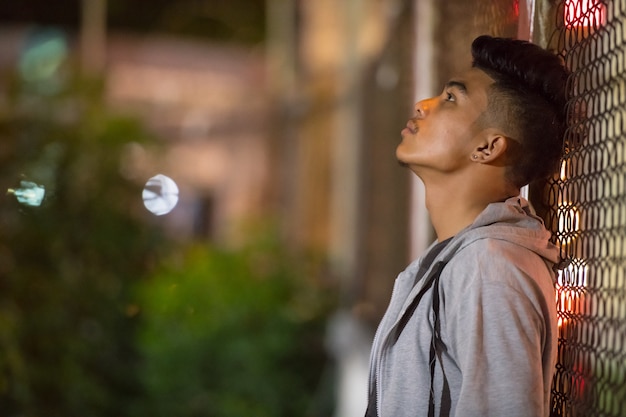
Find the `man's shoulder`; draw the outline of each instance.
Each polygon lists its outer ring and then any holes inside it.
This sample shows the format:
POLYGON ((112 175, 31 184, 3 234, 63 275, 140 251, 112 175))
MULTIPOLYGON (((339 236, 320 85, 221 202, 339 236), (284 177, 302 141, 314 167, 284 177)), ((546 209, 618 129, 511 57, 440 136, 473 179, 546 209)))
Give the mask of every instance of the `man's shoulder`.
POLYGON ((453 283, 464 286, 472 284, 487 284, 491 283, 508 284, 517 287, 521 281, 541 279, 551 279, 550 271, 543 257, 531 248, 506 240, 490 237, 473 240, 457 251, 449 260, 442 274, 449 276, 453 283))
POLYGON ((531 255, 540 257, 533 245, 527 244, 495 235, 483 235, 465 241, 460 244, 457 250, 450 258, 449 262, 459 262, 464 260, 473 260, 477 262, 484 260, 491 261, 496 261, 504 257, 508 257, 512 256, 516 259, 520 256, 525 257, 531 255))

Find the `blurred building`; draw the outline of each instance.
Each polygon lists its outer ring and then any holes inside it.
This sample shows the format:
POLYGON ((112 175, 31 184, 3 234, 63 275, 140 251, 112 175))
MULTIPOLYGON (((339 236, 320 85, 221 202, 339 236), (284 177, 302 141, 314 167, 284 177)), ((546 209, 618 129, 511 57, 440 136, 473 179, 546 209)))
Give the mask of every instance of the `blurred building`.
POLYGON ((168 219, 167 224, 180 238, 196 237, 225 241, 236 239, 243 231, 239 229, 243 220, 261 216, 268 199, 264 192, 268 188, 270 163, 267 148, 269 103, 267 99, 263 56, 257 51, 173 38, 146 37, 141 38, 112 33, 108 38, 106 60, 106 94, 112 106, 139 115, 162 140, 165 152, 155 155, 136 149, 132 157, 136 158, 133 163, 144 178, 158 170, 174 179, 181 188, 181 202, 168 219))

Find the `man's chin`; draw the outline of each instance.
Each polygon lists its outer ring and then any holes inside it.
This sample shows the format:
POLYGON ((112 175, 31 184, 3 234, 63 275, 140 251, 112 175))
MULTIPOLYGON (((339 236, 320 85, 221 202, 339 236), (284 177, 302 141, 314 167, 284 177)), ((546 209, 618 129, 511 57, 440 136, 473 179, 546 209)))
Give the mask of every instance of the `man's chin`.
POLYGON ((402 153, 397 149, 396 150, 395 156, 399 165, 403 167, 408 167, 409 165, 408 163, 403 160, 406 159, 402 157, 402 153))

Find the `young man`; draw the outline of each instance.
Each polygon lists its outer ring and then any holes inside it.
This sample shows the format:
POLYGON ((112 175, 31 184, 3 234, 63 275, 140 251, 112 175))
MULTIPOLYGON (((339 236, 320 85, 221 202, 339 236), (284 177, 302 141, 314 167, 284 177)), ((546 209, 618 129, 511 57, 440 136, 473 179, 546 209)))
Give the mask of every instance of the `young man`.
POLYGON ((557 350, 557 325, 553 267, 558 261, 558 250, 549 240, 550 234, 525 200, 519 196, 521 186, 555 172, 561 153, 565 122, 565 83, 568 74, 557 57, 535 45, 522 41, 481 36, 472 43, 473 66, 448 82, 440 95, 416 103, 415 117, 408 122, 396 152, 398 160, 413 171, 425 183, 427 207, 438 239, 422 257, 411 264, 397 277, 389 306, 379 326, 372 349, 368 417, 441 416, 476 417, 529 417, 548 416, 551 385, 557 350))

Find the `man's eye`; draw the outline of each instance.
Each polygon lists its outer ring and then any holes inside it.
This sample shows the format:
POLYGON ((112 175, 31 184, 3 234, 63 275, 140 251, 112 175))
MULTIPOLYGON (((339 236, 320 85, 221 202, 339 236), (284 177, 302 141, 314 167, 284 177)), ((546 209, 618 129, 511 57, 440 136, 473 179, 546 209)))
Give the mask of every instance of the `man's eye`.
POLYGON ((451 101, 451 102, 455 101, 455 97, 451 93, 447 92, 445 94, 445 100, 447 101, 451 101))

